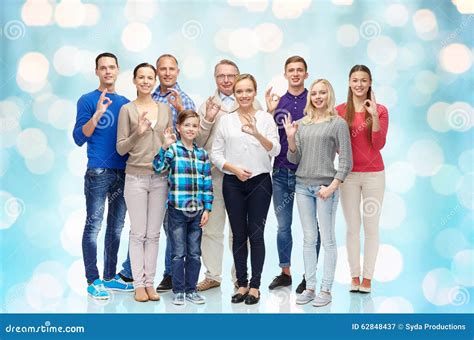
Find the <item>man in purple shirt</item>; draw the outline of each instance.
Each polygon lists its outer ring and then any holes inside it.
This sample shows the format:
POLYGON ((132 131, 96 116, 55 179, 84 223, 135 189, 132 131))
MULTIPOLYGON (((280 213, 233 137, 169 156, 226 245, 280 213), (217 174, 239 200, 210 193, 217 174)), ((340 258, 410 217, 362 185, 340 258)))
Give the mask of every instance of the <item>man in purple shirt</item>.
MULTIPOLYGON (((290 269, 291 264, 292 238, 291 229, 293 214, 293 209, 295 190, 296 173, 297 165, 288 161, 287 157, 288 145, 287 138, 283 124, 284 117, 290 115, 293 122, 303 117, 307 99, 308 91, 304 86, 304 82, 308 77, 306 60, 299 56, 292 56, 285 61, 285 71, 284 75, 288 82, 288 90, 281 98, 275 94, 271 93, 272 88, 268 89, 265 94, 268 112, 272 113, 278 128, 281 147, 281 153, 274 159, 273 180, 273 201, 275 213, 278 222, 277 239, 277 244, 281 274, 275 277, 269 286, 271 290, 279 287, 283 287, 291 285, 292 281, 290 269)), ((303 275, 303 280, 295 291, 300 294, 306 287, 306 282, 303 275)), ((318 236, 317 251, 319 255, 320 241, 318 236)))

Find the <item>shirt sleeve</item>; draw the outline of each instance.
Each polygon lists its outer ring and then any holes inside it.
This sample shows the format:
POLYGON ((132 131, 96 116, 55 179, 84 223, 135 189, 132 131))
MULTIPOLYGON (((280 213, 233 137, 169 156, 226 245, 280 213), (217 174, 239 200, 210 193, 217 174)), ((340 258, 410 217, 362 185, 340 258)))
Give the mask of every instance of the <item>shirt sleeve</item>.
POLYGON ((205 210, 212 211, 213 196, 213 190, 211 172, 211 163, 208 156, 207 152, 203 150, 205 153, 204 175, 204 183, 203 194, 204 208, 205 210))
POLYGON ((76 120, 75 125, 73 131, 73 138, 75 143, 79 146, 81 146, 91 138, 84 135, 82 130, 83 126, 89 121, 95 112, 95 108, 91 107, 90 103, 83 97, 78 100, 77 105, 76 120))
POLYGON ((338 124, 336 135, 336 150, 339 150, 339 162, 337 172, 334 178, 343 182, 348 174, 352 169, 353 164, 352 157, 352 151, 350 137, 349 129, 347 123, 341 118, 338 124))
POLYGON ((374 132, 373 130, 372 135, 372 145, 374 149, 378 151, 382 149, 384 146, 386 142, 386 137, 388 129, 389 119, 388 115, 388 111, 386 107, 382 105, 377 105, 377 112, 378 112, 380 128, 379 131, 374 132))
POLYGON ((138 134, 137 129, 135 131, 131 132, 130 120, 130 116, 128 108, 126 106, 122 106, 120 110, 118 122, 117 135, 117 139, 116 148, 118 153, 123 156, 129 152, 133 147, 136 143, 140 137, 138 134))
POLYGON ((223 117, 218 124, 216 134, 213 142, 211 155, 210 156, 212 163, 221 171, 223 171, 223 167, 226 162, 225 155, 225 131, 224 133, 225 127, 225 117, 223 117))
POLYGON ((294 164, 299 164, 300 160, 301 160, 302 148, 300 132, 302 128, 300 122, 299 124, 299 128, 297 131, 295 136, 296 146, 297 147, 295 152, 291 152, 290 148, 288 146, 287 157, 288 161, 294 164))
POLYGON ((198 111, 198 113, 200 117, 200 122, 199 135, 196 139, 196 142, 199 147, 204 147, 206 144, 209 138, 211 131, 212 127, 214 126, 215 120, 211 122, 205 120, 206 108, 206 102, 204 102, 200 107, 198 111))
POLYGON ((278 129, 276 124, 274 121, 273 116, 269 115, 265 117, 267 124, 266 138, 268 138, 272 143, 272 149, 268 152, 271 157, 275 157, 278 156, 281 150, 281 146, 279 140, 278 129))
POLYGON ((153 167, 156 173, 163 173, 169 170, 175 155, 173 148, 174 143, 166 151, 162 148, 160 148, 159 152, 154 158, 153 163, 153 167))
POLYGON ((183 104, 183 106, 185 110, 191 110, 196 111, 196 107, 194 102, 193 101, 188 95, 183 92, 182 98, 183 104))

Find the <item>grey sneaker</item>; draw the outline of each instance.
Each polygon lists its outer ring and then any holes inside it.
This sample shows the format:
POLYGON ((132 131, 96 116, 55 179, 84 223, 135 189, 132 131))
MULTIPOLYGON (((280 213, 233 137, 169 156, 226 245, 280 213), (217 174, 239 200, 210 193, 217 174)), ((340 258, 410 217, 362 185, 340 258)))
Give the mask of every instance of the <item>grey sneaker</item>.
POLYGON ((330 292, 322 291, 321 290, 317 297, 315 297, 313 305, 315 307, 321 307, 329 304, 332 300, 332 296, 330 292))
POLYGON ((313 291, 309 290, 304 290, 296 299, 296 304, 297 304, 301 305, 306 304, 313 300, 315 298, 315 294, 313 291))
POLYGON ((172 303, 176 305, 184 305, 185 303, 185 293, 176 293, 173 298, 172 303))
POLYGON ((192 303, 197 304, 204 304, 205 302, 205 298, 200 295, 195 291, 194 292, 188 293, 186 293, 186 300, 192 303))

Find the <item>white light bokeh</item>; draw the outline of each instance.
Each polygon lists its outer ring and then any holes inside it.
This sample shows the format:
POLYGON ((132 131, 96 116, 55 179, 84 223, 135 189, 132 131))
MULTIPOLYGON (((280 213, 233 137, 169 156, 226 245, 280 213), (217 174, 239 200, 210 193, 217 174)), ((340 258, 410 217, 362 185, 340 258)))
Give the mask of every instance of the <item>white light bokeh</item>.
POLYGON ((133 71, 131 70, 125 70, 120 72, 117 78, 116 85, 116 91, 127 98, 132 99, 132 98, 136 98, 137 94, 137 90, 135 85, 133 83, 133 71))
POLYGON ((50 1, 46 0, 27 0, 23 5, 21 11, 21 15, 22 19, 26 25, 31 26, 46 26, 52 24, 53 12, 53 7, 50 1))
POLYGON ((462 176, 461 181, 457 194, 458 199, 461 204, 468 209, 474 210, 474 193, 473 189, 474 185, 474 173, 470 172, 472 173, 467 173, 462 176))
POLYGON ((84 5, 80 0, 62 0, 55 8, 55 20, 57 24, 61 27, 68 28, 78 27, 82 25, 85 19, 86 15, 86 9, 84 5))
POLYGON ((72 291, 81 296, 87 296, 84 264, 82 259, 78 259, 72 263, 68 270, 67 275, 67 280, 68 284, 72 291))
POLYGON ((272 3, 272 9, 273 13, 277 19, 295 19, 299 17, 304 11, 306 9, 310 6, 312 0, 294 0, 290 2, 286 0, 274 0, 272 3))
POLYGON ((466 173, 470 172, 474 172, 474 149, 469 149, 471 150, 466 150, 462 152, 458 159, 458 165, 462 172, 466 173))
POLYGON ((439 255, 443 257, 448 259, 452 259, 458 252, 468 247, 468 243, 463 234, 459 229, 455 228, 447 228, 440 231, 437 235, 434 242, 435 248, 439 255))
POLYGON ((381 244, 378 252, 377 259, 374 272, 374 279, 381 282, 387 282, 395 280, 399 276, 403 269, 404 263, 402 255, 398 249, 391 245, 385 244, 381 244))
POLYGON ((468 286, 470 287, 474 286, 474 249, 466 249, 457 253, 452 260, 451 269, 456 282, 464 286, 468 286))
POLYGON ((397 104, 398 98, 397 90, 394 88, 390 86, 386 85, 382 85, 377 87, 377 89, 376 98, 378 103, 383 103, 389 110, 395 106, 397 104))
POLYGON ((215 33, 214 38, 214 46, 219 50, 223 52, 230 52, 229 42, 230 38, 230 36, 233 31, 229 29, 220 29, 215 33))
POLYGON ((12 286, 8 289, 5 295, 4 303, 6 312, 11 313, 24 313, 32 310, 30 306, 29 308, 26 298, 26 293, 27 283, 20 283, 12 286))
POLYGON ((35 117, 40 121, 44 123, 49 123, 49 109, 51 105, 59 99, 58 97, 51 93, 46 93, 38 95, 34 100, 33 105, 33 110, 32 110, 35 117))
POLYGON ((24 202, 20 199, 14 196, 10 193, 6 191, 0 191, 0 208, 2 212, 1 216, 0 225, 0 229, 7 229, 11 227, 16 221, 19 216, 24 212, 25 208, 24 202))
POLYGON ((414 313, 414 309, 412 304, 406 298, 400 297, 390 297, 386 298, 381 302, 376 311, 378 313, 414 313))
POLYGON ((446 112, 446 117, 449 125, 451 129, 456 130, 454 131, 464 132, 468 130, 473 126, 474 122, 474 110, 469 103, 465 102, 455 102, 447 107, 446 112))
POLYGON ((84 229, 84 225, 86 220, 86 213, 84 209, 79 209, 71 213, 67 219, 61 231, 61 235, 60 235, 62 247, 70 254, 74 256, 82 256, 82 246, 80 241, 78 241, 82 239, 82 234, 84 229))
POLYGON ((472 0, 452 0, 452 3, 456 5, 457 10, 462 14, 474 14, 474 6, 472 0))
POLYGON ((473 59, 472 53, 468 47, 462 44, 456 43, 442 48, 439 54, 439 61, 442 68, 448 72, 456 74, 460 74, 465 72, 470 69, 472 65, 473 59))
POLYGON ((31 173, 36 174, 45 174, 53 168, 55 160, 55 154, 51 148, 47 147, 44 152, 40 154, 35 157, 31 157, 25 158, 25 162, 26 166, 31 173))
POLYGON ((419 91, 423 93, 427 93, 431 94, 431 93, 435 92, 438 87, 438 76, 434 73, 430 71, 426 70, 419 72, 415 77, 414 82, 415 80, 415 86, 419 91))
POLYGON ((418 176, 431 176, 435 174, 441 167, 444 161, 444 154, 442 148, 434 140, 428 139, 423 139, 415 142, 411 145, 408 151, 407 159, 412 165, 415 171, 418 176))
POLYGON ((268 0, 227 0, 227 3, 231 6, 241 6, 245 7, 248 11, 255 12, 261 12, 266 10, 268 6, 268 0))
POLYGON ((288 86, 288 82, 284 76, 282 75, 284 74, 277 74, 279 75, 274 75, 267 84, 264 91, 269 88, 272 87, 272 93, 276 94, 280 96, 284 95, 286 93, 288 86))
POLYGON ((450 130, 450 126, 448 122, 447 115, 447 109, 449 106, 449 104, 444 102, 437 102, 432 104, 428 110, 427 117, 427 121, 431 128, 436 131, 441 132, 446 132, 450 130))
POLYGON ((259 50, 263 52, 269 53, 274 52, 279 49, 283 41, 283 33, 279 26, 273 23, 262 23, 254 28, 254 32, 257 37, 258 45, 259 50))
POLYGON ((342 46, 346 47, 350 47, 355 46, 358 42, 360 38, 359 37, 359 29, 353 25, 351 24, 347 24, 340 26, 337 31, 337 40, 342 46))
POLYGON ((332 4, 333 4, 337 6, 351 6, 353 4, 353 0, 331 0, 332 4))
POLYGON ((418 36, 419 37, 424 40, 432 40, 436 38, 438 32, 436 16, 431 10, 427 9, 420 9, 414 13, 412 18, 412 22, 418 36))
POLYGON ((55 69, 60 75, 67 76, 73 76, 80 71, 82 62, 81 58, 80 51, 77 47, 68 45, 64 45, 57 50, 54 55, 53 61, 53 65, 55 69))
POLYGON ((49 63, 46 57, 42 54, 38 52, 27 52, 20 60, 18 66, 17 76, 21 79, 28 84, 43 84, 47 79, 49 71, 49 63))
POLYGON ((461 174, 456 166, 445 164, 439 169, 439 171, 431 177, 431 184, 434 191, 440 194, 445 195, 450 195, 455 193, 458 189, 461 182, 461 174))
POLYGON ((410 42, 398 48, 397 58, 396 63, 398 68, 402 70, 408 69, 421 63, 425 58, 426 54, 423 46, 418 43, 414 42, 410 42))
POLYGON ((125 15, 129 21, 134 22, 141 22, 145 23, 151 20, 155 14, 156 8, 157 10, 158 2, 151 0, 128 0, 126 4, 124 9, 125 15))
POLYGON ((45 152, 47 148, 47 138, 43 131, 37 128, 29 128, 22 131, 18 136, 16 140, 16 145, 19 153, 25 158, 37 158, 45 152))
POLYGON ((386 185, 388 190, 398 193, 406 193, 414 187, 416 177, 416 173, 410 163, 401 161, 399 161, 390 164, 385 170, 386 174, 386 185), (401 173, 404 176, 400 176, 401 173))
POLYGON ((49 108, 48 113, 48 119, 50 124, 54 127, 58 129, 67 130, 72 130, 75 122, 76 105, 72 101, 63 99, 56 99, 49 108))
POLYGON ((28 283, 25 290, 27 302, 37 311, 50 312, 54 311, 62 301, 64 290, 60 280, 51 274, 41 273, 34 274, 28 283))
POLYGON ((393 229, 398 227, 403 222, 406 217, 406 207, 404 199, 399 195, 395 193, 387 191, 384 195, 380 220, 380 225, 382 229, 393 229))
POLYGON ((379 35, 369 41, 367 48, 367 55, 374 63, 382 65, 388 65, 392 63, 396 60, 397 54, 397 45, 390 37, 386 36, 379 35))
POLYGON ((152 33, 148 26, 142 23, 133 22, 129 24, 124 28, 122 32, 121 39, 123 46, 128 50, 132 52, 140 52, 146 49, 150 46, 152 38, 152 33))
POLYGON ((457 285, 452 274, 448 269, 444 268, 436 268, 427 273, 424 278, 422 284, 423 293, 425 298, 431 303, 438 306, 447 305, 451 303, 453 298, 453 293, 456 289, 458 285, 457 285))
POLYGON ((91 4, 84 4, 84 9, 85 13, 82 24, 86 26, 95 26, 99 21, 101 16, 100 13, 99 7, 95 5, 91 4))
POLYGON ((87 164, 88 160, 87 155, 87 151, 85 147, 75 148, 68 154, 67 164, 69 172, 78 177, 83 177, 87 168, 87 164))
POLYGON ((190 55, 186 56, 182 64, 182 71, 185 76, 191 79, 196 79, 202 77, 204 74, 206 65, 203 57, 199 55, 190 55))
POLYGON ((247 28, 240 28, 231 32, 228 44, 230 52, 237 57, 244 59, 250 58, 256 54, 259 50, 259 40, 254 30, 247 28))
POLYGON ((403 27, 407 23, 409 16, 408 10, 407 9, 405 5, 396 3, 398 4, 392 4, 385 9, 384 16, 385 20, 390 26, 399 27, 403 27))
POLYGON ((1 148, 5 148, 10 147, 14 145, 18 135, 21 131, 20 120, 22 115, 22 111, 18 104, 11 100, 0 101, 0 133, 1 131, 0 146, 1 148))

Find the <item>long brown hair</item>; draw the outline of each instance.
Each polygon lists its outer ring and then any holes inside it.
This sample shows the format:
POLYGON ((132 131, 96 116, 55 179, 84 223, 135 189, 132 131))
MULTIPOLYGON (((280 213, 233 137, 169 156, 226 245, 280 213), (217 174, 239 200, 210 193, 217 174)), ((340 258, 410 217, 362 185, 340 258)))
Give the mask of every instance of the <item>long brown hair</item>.
MULTIPOLYGON (((345 119, 348 124, 350 130, 354 119, 355 111, 353 99, 353 95, 352 90, 349 85, 346 106, 345 119)), ((365 117, 364 121, 367 127, 367 135, 370 142, 372 142, 372 119, 370 113, 366 110, 364 105, 365 117)), ((367 73, 369 76, 370 81, 372 81, 372 76, 370 70, 367 66, 363 65, 354 65, 351 69, 349 73, 349 82, 351 76, 354 72, 361 71, 367 73)), ((370 85, 367 94, 366 99, 372 100, 371 93, 372 90, 370 85)))

